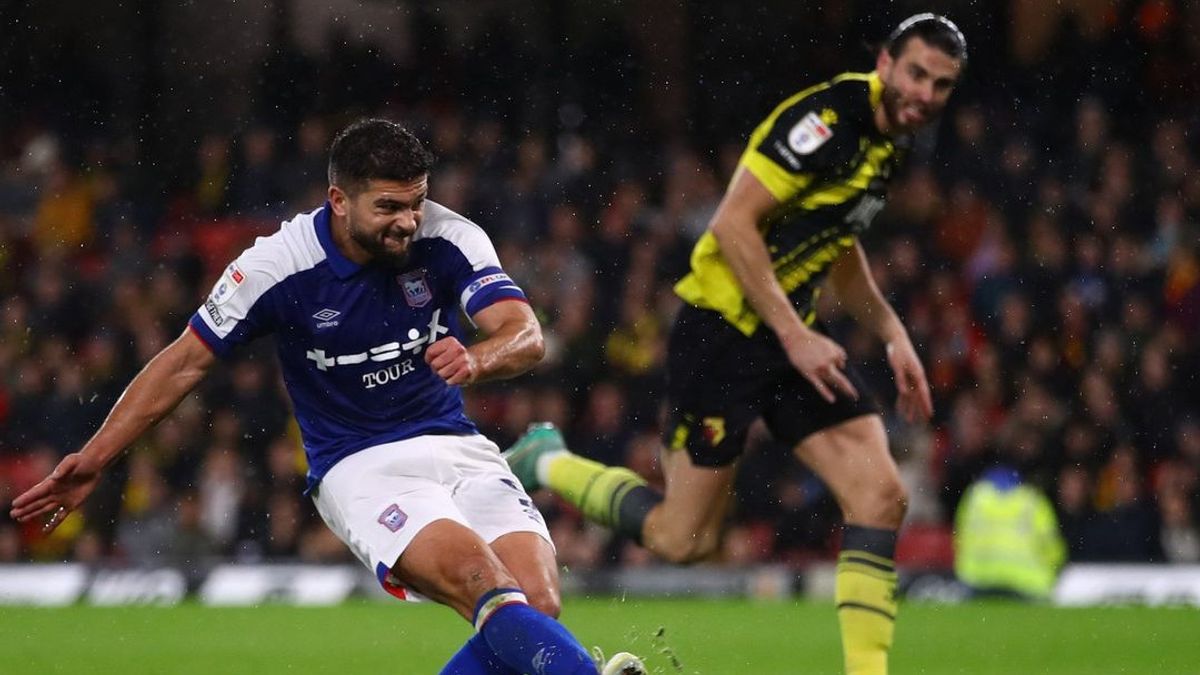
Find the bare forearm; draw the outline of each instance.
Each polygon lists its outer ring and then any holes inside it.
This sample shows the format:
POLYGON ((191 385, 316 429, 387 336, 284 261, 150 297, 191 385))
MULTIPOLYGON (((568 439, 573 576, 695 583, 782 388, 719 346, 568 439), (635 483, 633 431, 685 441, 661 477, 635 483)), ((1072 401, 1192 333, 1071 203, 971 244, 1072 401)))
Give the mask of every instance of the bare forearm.
POLYGON ((729 215, 727 220, 719 221, 714 224, 713 233, 719 243, 722 255, 736 277, 746 299, 762 320, 782 339, 808 330, 775 277, 773 265, 765 243, 758 231, 755 223, 737 219, 737 215, 729 215))
POLYGON ((843 289, 838 289, 839 295, 843 300, 846 311, 859 323, 885 343, 906 337, 907 333, 897 313, 876 289, 860 289, 854 293, 846 294, 843 289))
POLYGON ((897 314, 881 293, 871 276, 866 256, 860 245, 856 244, 854 248, 845 252, 831 271, 830 280, 844 309, 859 323, 885 343, 908 337, 907 333, 897 314))
MULTIPOLYGON (((84 457, 98 466, 106 466, 147 430, 172 411, 206 374, 211 358, 196 358, 197 354, 183 346, 178 341, 154 357, 130 383, 97 432, 85 445, 81 451, 84 457)), ((196 338, 183 337, 179 340, 196 338)))
POLYGON ((545 351, 543 337, 539 326, 535 323, 528 323, 505 329, 471 345, 468 349, 477 366, 474 382, 510 378, 525 373, 542 360, 545 351))

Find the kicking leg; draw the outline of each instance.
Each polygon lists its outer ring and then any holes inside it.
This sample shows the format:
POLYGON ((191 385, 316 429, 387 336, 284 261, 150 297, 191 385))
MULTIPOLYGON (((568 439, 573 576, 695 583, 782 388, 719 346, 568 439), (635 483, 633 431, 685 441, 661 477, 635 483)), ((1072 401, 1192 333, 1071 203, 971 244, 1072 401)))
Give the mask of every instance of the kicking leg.
POLYGON ((685 450, 664 450, 661 460, 666 487, 661 503, 647 513, 643 530, 643 545, 662 558, 675 563, 691 563, 710 557, 719 547, 725 518, 732 496, 732 484, 736 471, 736 465, 717 467, 696 466, 685 450))
POLYGON ((719 544, 722 523, 729 501, 735 466, 712 468, 694 465, 686 451, 665 450, 662 459, 666 488, 663 494, 648 486, 643 478, 625 467, 610 467, 570 452, 558 430, 548 425, 538 425, 522 437, 505 455, 514 473, 529 491, 544 487, 550 489, 582 511, 586 517, 638 542, 668 561, 679 563, 691 562, 709 556, 719 544))
POLYGON ((551 490, 582 511, 585 517, 640 543, 642 539, 642 527, 647 515, 663 498, 658 492, 648 486, 642 477, 625 467, 610 467, 569 452, 560 431, 550 424, 533 425, 503 456, 527 491, 532 492, 543 487, 551 490))
POLYGON ((524 592, 530 605, 548 615, 557 619, 561 611, 558 571, 553 547, 538 534, 531 532, 512 532, 496 539, 490 545, 504 565, 514 576, 518 585, 524 592))
MULTIPOLYGON (((546 614, 557 618, 561 609, 558 574, 553 547, 539 535, 531 532, 513 532, 497 538, 491 545, 504 564, 516 576, 519 586, 524 590, 531 605, 546 614)), ((607 659, 602 668, 602 675, 646 675, 647 671, 641 659, 627 652, 620 652, 607 659)))
POLYGON ((897 606, 895 599, 896 579, 894 557, 896 534, 906 510, 907 499, 896 465, 888 451, 886 435, 879 415, 869 415, 855 418, 811 435, 797 446, 796 455, 818 474, 830 488, 838 502, 846 523, 837 567, 836 600, 844 650, 846 672, 850 675, 884 675, 887 671, 887 658, 892 643, 897 606))
MULTIPOLYGON (((472 530, 452 520, 440 520, 432 523, 419 532, 392 568, 392 574, 403 583, 426 596, 453 608, 470 621, 499 661, 517 672, 534 672, 569 675, 597 673, 597 668, 582 645, 555 619, 530 606, 516 579, 492 549, 472 530)), ((449 665, 471 672, 455 662, 461 657, 475 665, 487 665, 480 657, 482 642, 473 644, 468 643, 449 665)))

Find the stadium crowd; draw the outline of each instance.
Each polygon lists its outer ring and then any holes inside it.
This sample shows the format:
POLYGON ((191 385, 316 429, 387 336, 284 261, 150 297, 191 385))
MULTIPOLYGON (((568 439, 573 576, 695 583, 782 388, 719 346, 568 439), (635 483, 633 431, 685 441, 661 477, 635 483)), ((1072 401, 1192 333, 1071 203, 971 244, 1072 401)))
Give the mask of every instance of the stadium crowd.
MULTIPOLYGON (((533 376, 468 390, 468 404, 480 427, 503 447, 538 419, 556 422, 579 454, 632 467, 655 481, 665 338, 679 302, 671 291, 719 199, 749 129, 768 109, 745 110, 714 138, 628 127, 653 116, 632 98, 617 123, 603 123, 605 113, 549 95, 560 124, 550 129, 479 111, 453 97, 359 102, 359 109, 314 109, 178 140, 194 150, 189 165, 161 193, 145 190, 138 149, 123 139, 68 131, 31 116, 0 131, 0 551, 0 562, 61 559, 118 564, 176 564, 199 574, 212 559, 339 561, 347 555, 302 496, 304 461, 268 343, 239 356, 131 451, 82 511, 49 536, 7 518, 7 503, 84 442, 142 364, 181 331, 224 265, 255 235, 274 231, 280 219, 322 204, 330 130, 364 109, 411 125, 438 156, 430 198, 477 221, 491 234, 506 270, 524 287, 544 324, 548 356, 533 376)), ((949 525, 964 488, 995 462, 1009 464, 1053 498, 1072 560, 1200 562, 1200 125, 1194 109, 1199 19, 1175 3, 1116 3, 1125 13, 1095 28, 1069 20, 1053 39, 971 64, 965 91, 932 138, 920 137, 914 159, 865 242, 876 278, 908 326, 929 371, 937 412, 931 428, 908 426, 895 414, 887 419, 912 503, 898 553, 900 565, 948 565, 949 525), (1122 63, 1122 70, 1097 71, 1094 63, 1122 63), (1150 5, 1176 8, 1159 17, 1150 5)), ((832 555, 838 512, 830 496, 799 464, 781 475, 766 458, 786 452, 760 433, 739 477, 739 502, 721 557, 731 565, 781 559, 798 564, 832 555)), ((650 563, 644 552, 593 527, 559 501, 541 498, 563 563, 574 568, 650 563)), ((836 298, 826 298, 824 313, 887 407, 893 390, 881 347, 839 315, 836 298)), ((867 54, 846 45, 844 64, 867 70, 867 54)), ((493 48, 486 58, 518 69, 519 58, 493 48)), ((357 72, 362 63, 343 60, 318 66, 357 72)), ((801 43, 797 63, 818 49, 801 43)))

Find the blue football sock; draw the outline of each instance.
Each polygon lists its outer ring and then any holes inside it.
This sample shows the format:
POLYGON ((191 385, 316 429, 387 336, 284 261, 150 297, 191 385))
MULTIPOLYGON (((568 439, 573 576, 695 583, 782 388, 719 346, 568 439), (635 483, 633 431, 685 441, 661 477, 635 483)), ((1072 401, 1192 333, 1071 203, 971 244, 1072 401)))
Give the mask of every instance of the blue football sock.
POLYGON ((455 654, 441 671, 441 675, 520 675, 520 672, 504 664, 488 645, 482 634, 477 633, 455 654))
POLYGON ((491 590, 482 597, 476 607, 474 624, 496 656, 507 665, 523 673, 537 673, 545 675, 597 675, 597 668, 585 649, 562 624, 528 605, 524 595, 519 589, 506 588, 491 590))

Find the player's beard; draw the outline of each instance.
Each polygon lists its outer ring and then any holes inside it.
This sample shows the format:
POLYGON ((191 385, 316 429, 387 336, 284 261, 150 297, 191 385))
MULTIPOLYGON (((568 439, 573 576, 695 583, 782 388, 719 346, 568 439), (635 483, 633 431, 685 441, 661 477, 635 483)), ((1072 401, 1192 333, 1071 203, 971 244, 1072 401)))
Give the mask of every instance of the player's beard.
MULTIPOLYGON (((373 235, 357 227, 355 223, 351 220, 349 230, 350 237, 361 247, 368 252, 375 263, 396 268, 403 267, 409 259, 409 248, 406 247, 403 251, 396 251, 388 248, 383 239, 384 233, 373 235)), ((409 242, 411 246, 411 236, 409 242)))
POLYGON ((917 124, 902 124, 900 117, 902 107, 901 94, 896 88, 885 84, 881 97, 881 101, 889 126, 893 133, 909 133, 922 126, 928 121, 928 114, 917 124))

